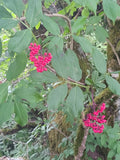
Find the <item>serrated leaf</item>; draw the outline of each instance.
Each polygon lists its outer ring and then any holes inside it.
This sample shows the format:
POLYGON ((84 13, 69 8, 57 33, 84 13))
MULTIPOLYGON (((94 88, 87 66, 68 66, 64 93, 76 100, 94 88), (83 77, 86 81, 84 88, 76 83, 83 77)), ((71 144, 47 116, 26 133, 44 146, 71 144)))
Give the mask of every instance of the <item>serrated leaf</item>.
POLYGON ((53 72, 47 71, 40 73, 39 73, 36 71, 32 71, 30 76, 33 81, 39 82, 44 83, 42 82, 53 83, 59 81, 57 77, 53 72))
POLYGON ((18 21, 13 19, 6 18, 4 19, 0 19, 0 29, 5 28, 3 29, 8 29, 8 30, 13 28, 14 26, 15 28, 18 23, 18 21))
POLYGON ((10 81, 18 77, 24 70, 26 66, 27 60, 27 58, 25 54, 21 54, 17 55, 13 63, 11 63, 8 69, 6 76, 8 81, 10 81))
POLYGON ((8 121, 13 113, 14 113, 14 104, 11 102, 8 102, 0 104, 0 125, 2 125, 2 123, 8 121))
POLYGON ((0 58, 2 54, 2 42, 0 38, 0 58))
POLYGON ((15 101, 14 105, 15 119, 15 120, 19 125, 24 126, 27 124, 28 120, 28 116, 27 109, 25 105, 19 102, 17 102, 15 101))
POLYGON ((95 66, 100 73, 105 74, 106 72, 107 66, 106 62, 105 57, 100 51, 95 48, 94 50, 93 48, 92 55, 93 61, 95 65, 95 66))
POLYGON ((84 52, 88 53, 92 53, 93 47, 91 43, 90 43, 88 39, 87 41, 87 39, 83 37, 73 36, 74 40, 81 45, 81 46, 84 51, 84 52))
POLYGON ((65 55, 64 53, 56 54, 57 55, 53 58, 52 63, 52 65, 53 67, 60 76, 62 76, 62 77, 67 79, 69 77, 77 81, 79 81, 81 79, 82 75, 82 70, 80 68, 77 56, 76 55, 73 51, 69 50, 68 50, 65 55))
POLYGON ((58 110, 56 109, 60 106, 59 105, 63 103, 65 98, 67 94, 67 89, 68 91, 67 86, 66 84, 63 85, 61 85, 54 89, 49 93, 47 102, 48 106, 48 110, 58 110))
POLYGON ((7 8, 4 8, 4 7, 0 5, 0 19, 3 18, 12 18, 11 14, 5 9, 7 8))
POLYGON ((118 4, 117 4, 115 0, 103 0, 103 7, 104 11, 108 18, 112 20, 113 22, 114 23, 117 17, 120 17, 120 8, 118 4))
POLYGON ((106 81, 108 85, 108 87, 114 94, 119 95, 120 95, 120 83, 116 80, 110 76, 106 75, 106 81))
POLYGON ((107 37, 108 37, 108 33, 107 32, 103 27, 97 26, 96 28, 95 35, 96 33, 96 38, 97 38, 99 42, 105 42, 107 37))
POLYGON ((34 0, 34 2, 33 4, 33 0, 29 0, 28 3, 28 7, 26 13, 26 19, 27 21, 31 26, 32 27, 36 26, 40 20, 40 19, 42 12, 42 7, 41 0, 34 0))
POLYGON ((24 4, 22 0, 4 0, 4 3, 6 7, 12 11, 19 17, 21 17, 24 9, 24 4))
POLYGON ((13 51, 19 53, 20 53, 29 46, 30 43, 32 38, 32 34, 30 30, 26 29, 25 30, 16 32, 16 33, 13 38, 11 38, 8 44, 8 48, 9 52, 13 51))
POLYGON ((0 86, 0 103, 4 102, 5 101, 8 94, 8 83, 6 81, 5 83, 1 83, 0 86))
POLYGON ((73 112, 75 117, 77 117, 79 112, 81 112, 83 110, 84 106, 83 102, 84 100, 84 96, 82 91, 79 87, 76 87, 72 88, 67 98, 66 102, 68 105, 68 107, 70 107, 72 111, 73 112))
POLYGON ((53 20, 49 17, 44 15, 43 14, 40 18, 43 23, 44 27, 50 32, 54 35, 59 35, 60 34, 60 30, 58 24, 53 20))

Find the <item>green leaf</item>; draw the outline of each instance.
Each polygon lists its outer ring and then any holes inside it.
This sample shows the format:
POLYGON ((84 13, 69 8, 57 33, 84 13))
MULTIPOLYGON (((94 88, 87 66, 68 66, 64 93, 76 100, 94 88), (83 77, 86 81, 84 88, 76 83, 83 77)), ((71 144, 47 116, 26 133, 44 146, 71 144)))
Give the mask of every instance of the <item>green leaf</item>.
POLYGON ((40 18, 43 23, 44 27, 50 32, 54 35, 59 35, 60 34, 60 30, 58 24, 53 20, 49 17, 44 15, 42 15, 41 18, 40 18))
POLYGON ((53 72, 47 71, 40 73, 39 73, 36 71, 32 71, 30 76, 33 81, 39 82, 44 83, 42 82, 53 83, 59 81, 55 74, 53 72))
POLYGON ((117 143, 117 153, 120 154, 120 143, 117 143))
POLYGON ((0 19, 0 29, 5 28, 3 29, 8 29, 8 30, 13 28, 14 26, 15 28, 18 23, 18 21, 13 19, 6 18, 4 19, 0 19))
POLYGON ((104 53, 102 53, 98 50, 95 48, 94 47, 92 54, 93 61, 95 65, 95 66, 100 73, 105 74, 106 72, 107 66, 105 58, 106 57, 102 54, 104 53))
POLYGON ((33 0, 29 0, 28 3, 28 7, 26 13, 26 19, 27 21, 31 26, 32 27, 36 26, 40 20, 40 19, 42 12, 42 7, 41 0, 34 0, 34 3, 33 0))
POLYGON ((12 11, 19 17, 21 17, 24 9, 24 4, 22 0, 4 0, 4 3, 6 7, 12 11))
POLYGON ((63 103, 65 98, 67 95, 67 85, 65 84, 63 85, 61 85, 54 89, 49 93, 47 102, 48 106, 48 110, 58 110, 56 109, 60 106, 59 105, 63 103))
POLYGON ((73 88, 72 88, 67 98, 66 102, 68 105, 68 107, 70 107, 72 111, 73 112, 75 117, 77 117, 79 112, 83 110, 84 106, 83 100, 84 102, 84 96, 82 91, 79 87, 75 87, 73 88))
POLYGON ((32 34, 30 30, 26 29, 25 30, 16 32, 16 33, 13 38, 11 38, 8 44, 8 48, 9 52, 13 51, 19 53, 20 53, 29 46, 30 43, 32 38, 32 34))
POLYGON ((92 53, 93 47, 91 43, 90 43, 88 39, 87 41, 87 39, 83 37, 73 36, 74 40, 81 45, 81 46, 84 51, 84 52, 88 53, 92 53))
POLYGON ((0 58, 2 54, 2 42, 0 38, 0 58))
POLYGON ((5 83, 1 83, 0 86, 0 103, 4 102, 5 101, 8 94, 8 83, 6 81, 5 83))
POLYGON ((12 18, 11 14, 2 6, 0 4, 0 19, 3 18, 12 18))
POLYGON ((23 87, 19 88, 14 91, 14 95, 16 96, 16 100, 17 98, 20 102, 22 99, 26 100, 32 104, 36 102, 35 93, 36 95, 36 89, 32 87, 23 87))
POLYGON ((11 102, 8 102, 0 104, 0 125, 2 125, 2 123, 8 121, 10 118, 12 113, 13 115, 14 111, 14 104, 11 102))
POLYGON ((92 11, 96 14, 94 15, 96 15, 97 4, 99 0, 91 0, 93 1, 89 0, 83 0, 85 1, 85 5, 92 11))
POLYGON ((83 30, 85 26, 86 22, 86 18, 85 17, 81 17, 76 20, 75 21, 72 27, 72 33, 77 33, 79 31, 83 30))
POLYGON ((64 43, 62 38, 60 37, 55 37, 57 36, 53 37, 49 44, 48 48, 50 49, 56 47, 60 49, 61 50, 63 50, 63 47, 64 43))
POLYGON ((78 81, 80 80, 82 76, 82 72, 79 65, 78 59, 76 55, 73 51, 69 50, 68 50, 65 55, 64 53, 56 54, 57 55, 53 58, 52 63, 52 65, 53 67, 60 76, 62 76, 62 77, 67 79, 69 77, 73 79, 74 80, 78 81))
POLYGON ((28 116, 27 109, 25 105, 21 103, 16 101, 14 104, 15 119, 15 120, 19 125, 24 126, 27 124, 28 120, 28 116))
POLYGON ((106 75, 106 81, 108 85, 108 88, 115 94, 120 96, 120 83, 116 80, 110 76, 106 75))
POLYGON ((108 153, 107 158, 111 158, 111 160, 116 153, 114 150, 110 150, 108 153))
POLYGON ((115 160, 119 160, 120 158, 120 154, 116 154, 115 156, 115 160))
POLYGON ((112 20, 114 23, 116 19, 118 17, 120 17, 120 8, 118 4, 117 4, 115 0, 103 0, 103 7, 104 11, 108 18, 112 20))
POLYGON ((88 17, 89 16, 89 12, 88 8, 84 8, 82 11, 82 16, 84 17, 88 17))
POLYGON ((108 33, 107 32, 103 27, 97 26, 96 28, 95 35, 96 33, 96 38, 97 38, 99 42, 105 42, 107 37, 108 37, 108 33))
POLYGON ((25 54, 20 54, 18 55, 17 55, 14 61, 14 62, 11 63, 7 72, 6 76, 8 81, 10 81, 18 77, 24 70, 26 66, 27 60, 27 58, 25 54))

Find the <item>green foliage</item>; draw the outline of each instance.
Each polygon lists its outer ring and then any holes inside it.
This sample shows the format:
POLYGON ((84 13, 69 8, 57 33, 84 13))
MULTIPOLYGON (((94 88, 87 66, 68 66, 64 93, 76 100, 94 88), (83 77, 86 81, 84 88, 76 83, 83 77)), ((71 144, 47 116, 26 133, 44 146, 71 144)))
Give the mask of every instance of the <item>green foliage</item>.
POLYGON ((15 28, 18 23, 18 21, 13 19, 7 18, 3 19, 0 19, 0 29, 4 28, 4 29, 8 30, 13 28, 14 26, 15 28))
POLYGON ((64 100, 67 95, 67 85, 65 84, 63 85, 61 85, 54 89, 49 93, 47 102, 48 106, 48 110, 58 110, 56 109, 60 106, 59 105, 64 103, 64 100))
POLYGON ((2 54, 2 42, 0 38, 0 58, 2 54))
POLYGON ((0 19, 3 18, 12 18, 11 14, 5 9, 6 8, 0 5, 0 19))
POLYGON ((106 81, 110 90, 115 94, 118 95, 120 95, 120 85, 117 80, 116 80, 110 76, 106 75, 106 81))
POLYGON ((52 64, 52 65, 58 74, 64 78, 68 79, 67 78, 69 77, 77 81, 79 81, 80 80, 82 76, 82 72, 80 68, 78 60, 74 52, 70 50, 68 50, 65 54, 60 52, 61 53, 56 54, 53 59, 52 64))
POLYGON ((11 38, 8 44, 8 48, 9 52, 13 51, 14 52, 20 53, 25 49, 26 49, 31 41, 32 37, 32 34, 30 30, 26 29, 26 30, 16 32, 16 35, 15 33, 14 37, 11 38))
POLYGON ((104 54, 99 51, 100 50, 93 49, 92 55, 93 61, 95 65, 95 66, 100 73, 105 74, 106 72, 107 66, 104 54))
POLYGON ((2 123, 8 121, 11 117, 11 116, 14 112, 14 104, 11 102, 6 102, 1 104, 0 105, 0 125, 2 125, 2 123))
POLYGON ((54 35, 59 35, 60 34, 60 30, 58 24, 53 20, 51 18, 44 15, 40 15, 42 16, 40 18, 42 22, 46 29, 54 35))
POLYGON ((84 106, 84 96, 82 91, 79 87, 75 87, 73 88, 72 88, 70 92, 68 97, 67 98, 66 102, 68 105, 69 108, 70 106, 71 111, 76 118, 78 116, 78 112, 79 113, 83 110, 84 106))
POLYGON ((28 120, 28 116, 27 109, 25 105, 17 101, 15 101, 14 105, 15 119, 15 120, 19 125, 24 126, 27 124, 28 120))
POLYGON ((116 1, 112 0, 111 1, 107 0, 103 0, 103 8, 105 13, 109 19, 111 19, 114 23, 116 19, 116 18, 120 16, 120 8, 118 4, 117 5, 116 1))
POLYGON ((107 37, 108 37, 108 33, 107 32, 103 27, 99 26, 97 26, 96 28, 95 35, 96 33, 96 38, 97 38, 99 42, 105 42, 107 37))
POLYGON ((4 102, 5 102, 6 99, 8 94, 8 83, 6 82, 1 84, 0 85, 0 104, 4 102))
MULTIPOLYGON (((63 147, 64 151, 60 154, 55 155, 53 159, 60 160, 74 157, 73 144, 76 137, 76 132, 80 120, 86 111, 89 104, 93 104, 93 99, 108 87, 115 95, 120 95, 120 85, 118 81, 110 76, 109 75, 109 70, 107 67, 106 44, 106 38, 109 38, 109 28, 106 24, 104 16, 106 16, 115 23, 116 18, 120 16, 120 6, 113 0, 103 0, 102 2, 99 0, 76 0, 72 1, 66 0, 61 2, 53 0, 33 0, 29 0, 25 6, 23 1, 11 0, 1 0, 0 5, 0 77, 2 77, 0 83, 0 124, 2 128, 15 125, 16 123, 24 127, 29 121, 35 123, 33 129, 32 127, 14 134, 15 141, 10 142, 10 140, 4 141, 0 136, 0 156, 5 155, 9 156, 18 155, 28 157, 32 160, 42 159, 47 160, 51 158, 47 142, 48 134, 49 130, 57 129, 53 137, 56 142, 58 137, 62 139, 58 147, 63 147), (29 55, 30 51, 28 47, 31 42, 42 45, 39 53, 35 55, 36 59, 43 55, 43 61, 45 57, 45 52, 51 52, 52 56, 52 61, 46 65, 47 71, 39 73, 35 70, 37 65, 37 59, 34 65, 30 62, 29 55), (71 134, 66 133, 62 130, 62 126, 56 125, 56 128, 51 127, 51 120, 54 124, 55 116, 60 111, 62 111, 70 125, 69 132, 71 134), (52 115, 52 117, 47 117, 47 111, 57 113, 52 115), (19 24, 26 26, 25 30, 20 30, 19 24), (12 144, 13 148, 8 149, 8 144, 12 144), (17 143, 17 139, 20 142, 25 141, 21 143, 17 143), (12 124, 9 124, 12 117, 12 124), (101 12, 103 6, 104 11, 101 12)), ((86 160, 91 159, 87 154, 89 150, 94 152, 98 146, 101 150, 103 146, 106 149, 107 159, 119 159, 120 153, 120 145, 119 128, 117 124, 113 128, 106 126, 102 134, 95 134, 90 130, 86 144, 86 148, 84 156, 86 160)), ((119 47, 116 46, 117 52, 119 52, 119 47)), ((61 119, 58 120, 62 123, 61 119)))
POLYGON ((7 80, 10 81, 18 77, 24 70, 26 66, 27 60, 26 56, 23 52, 22 54, 18 54, 15 59, 14 62, 11 63, 8 70, 6 74, 7 80))
POLYGON ((35 72, 37 71, 32 71, 31 74, 31 76, 30 76, 33 81, 42 83, 45 82, 50 83, 54 83, 58 81, 59 81, 56 75, 52 72, 48 71, 41 73, 35 72))
POLYGON ((36 26, 40 20, 40 19, 42 12, 42 7, 41 0, 34 0, 34 4, 32 0, 29 0, 28 5, 28 7, 26 13, 26 17, 27 21, 31 26, 32 27, 36 26))
POLYGON ((21 17, 24 9, 24 5, 22 1, 10 0, 12 1, 7 0, 4 0, 4 2, 5 6, 13 12, 19 17, 21 17))

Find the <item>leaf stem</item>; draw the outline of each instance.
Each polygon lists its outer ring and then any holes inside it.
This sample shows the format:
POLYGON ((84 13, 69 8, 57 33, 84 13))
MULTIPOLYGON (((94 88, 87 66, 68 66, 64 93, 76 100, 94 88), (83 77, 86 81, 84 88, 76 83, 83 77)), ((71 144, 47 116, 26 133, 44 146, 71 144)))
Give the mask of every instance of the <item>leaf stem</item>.
POLYGON ((25 17, 22 17, 22 19, 20 18, 21 19, 17 18, 17 19, 20 23, 24 25, 26 28, 30 30, 35 41, 37 44, 37 40, 33 32, 32 33, 32 29, 22 21, 23 19, 25 17))

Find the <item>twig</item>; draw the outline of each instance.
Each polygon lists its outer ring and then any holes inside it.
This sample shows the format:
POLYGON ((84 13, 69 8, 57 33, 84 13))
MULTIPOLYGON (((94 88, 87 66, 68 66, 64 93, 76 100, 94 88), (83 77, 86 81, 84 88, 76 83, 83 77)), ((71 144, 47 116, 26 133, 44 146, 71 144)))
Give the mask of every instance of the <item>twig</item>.
POLYGON ((114 47, 110 41, 108 40, 110 39, 106 39, 109 44, 111 47, 113 51, 113 52, 115 55, 117 59, 119 66, 120 64, 120 60, 118 55, 114 47))
MULTIPOLYGON (((85 86, 85 84, 74 80, 69 77, 68 76, 67 80, 74 83, 85 86)), ((46 65, 49 70, 55 74, 57 74, 55 70, 51 67, 48 65, 46 65)))
POLYGON ((66 20, 68 24, 71 35, 70 48, 72 51, 73 49, 73 42, 72 31, 71 22, 69 18, 64 15, 58 14, 59 13, 56 13, 52 14, 45 14, 46 16, 51 17, 60 17, 66 20))
POLYGON ((89 130, 89 128, 85 128, 84 131, 84 135, 81 145, 78 150, 78 154, 79 155, 75 156, 75 160, 81 160, 81 158, 83 155, 84 151, 86 147, 85 146, 88 134, 89 130))

